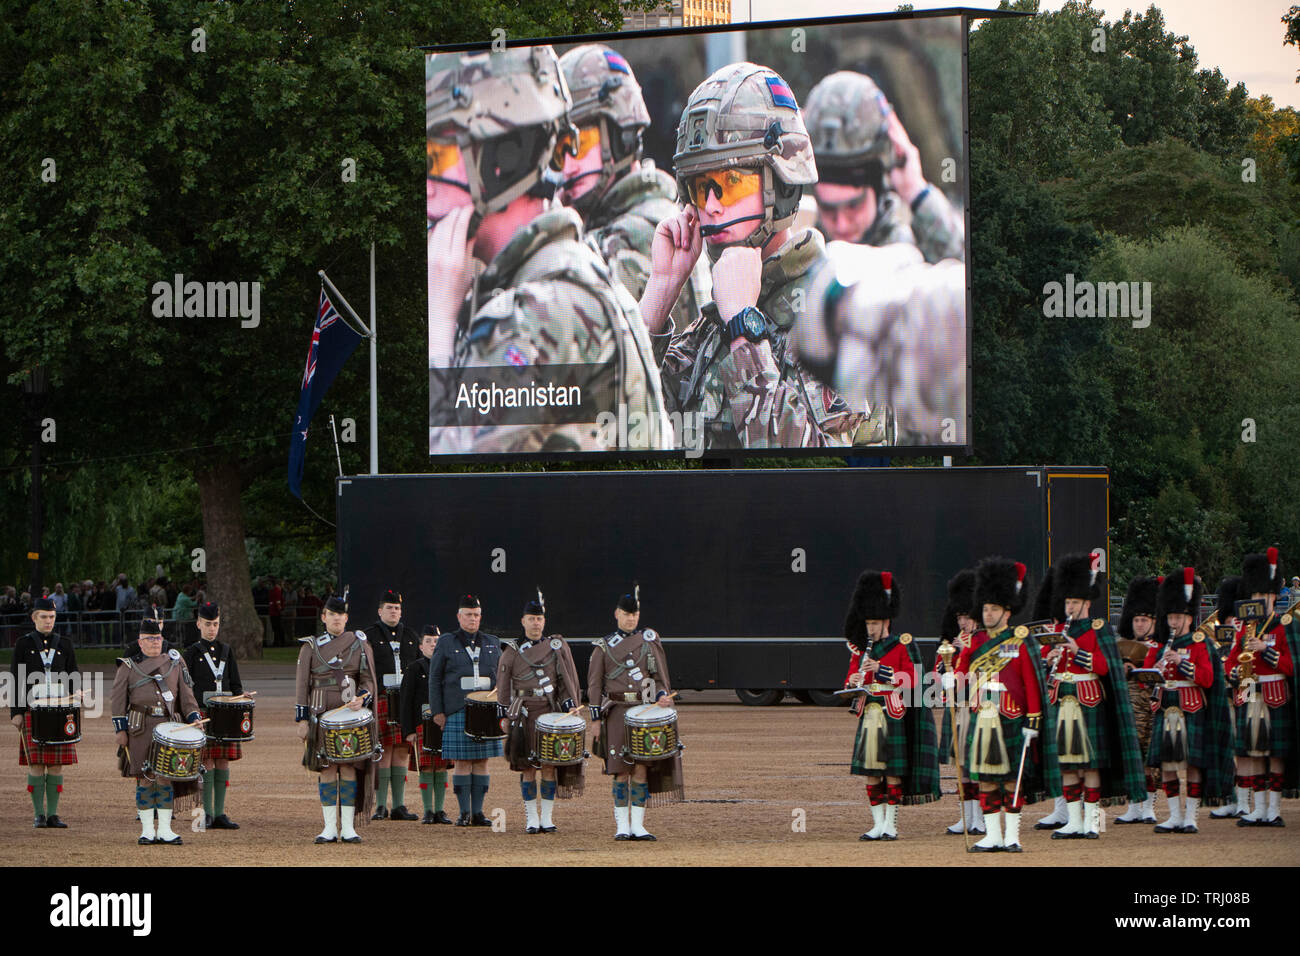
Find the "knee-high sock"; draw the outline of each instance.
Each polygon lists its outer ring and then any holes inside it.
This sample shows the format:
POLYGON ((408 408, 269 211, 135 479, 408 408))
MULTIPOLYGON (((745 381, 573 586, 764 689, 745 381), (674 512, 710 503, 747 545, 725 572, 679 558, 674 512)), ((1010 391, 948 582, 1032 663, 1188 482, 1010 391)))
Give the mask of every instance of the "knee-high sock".
POLYGON ((228 769, 216 769, 213 774, 214 780, 214 797, 213 802, 215 816, 223 816, 230 773, 228 769))
POLYGON ((62 774, 57 774, 47 771, 46 780, 46 791, 47 813, 51 816, 56 815, 62 789, 63 778, 62 774))
POLYGON ((520 784, 522 797, 525 803, 528 803, 536 800, 538 791, 537 782, 521 778, 520 784))
POLYGON ((631 805, 635 807, 645 807, 649 794, 649 788, 648 783, 642 783, 632 782, 630 789, 630 795, 631 805))
POLYGON ((338 781, 330 781, 328 782, 319 782, 318 789, 320 802, 323 807, 336 805, 338 795, 338 781))
POLYGON ((544 800, 552 800, 556 799, 557 791, 557 781, 549 779, 543 779, 540 784, 540 797, 544 800))
POLYGON ((482 813, 485 796, 489 788, 490 775, 484 774, 472 774, 470 778, 471 784, 472 812, 477 815, 482 813))
POLYGON ((453 774, 452 783, 461 814, 471 813, 471 774, 453 774))
POLYGON ((377 772, 376 795, 376 807, 377 809, 386 807, 391 776, 391 769, 386 767, 380 767, 377 772))
POLYGON ((340 807, 355 807, 358 791, 358 783, 354 780, 340 780, 338 785, 339 789, 339 803, 340 807))
POLYGON ((137 810, 142 811, 151 811, 154 807, 152 796, 151 787, 137 781, 136 792, 136 802, 137 810))
POLYGON ((627 782, 615 781, 612 786, 612 792, 614 803, 616 807, 624 807, 628 806, 629 794, 629 787, 627 782))
POLYGON ((448 774, 447 770, 440 770, 433 773, 433 786, 434 812, 442 812, 444 807, 448 774))
POLYGON ((205 815, 209 817, 214 816, 213 809, 213 799, 215 788, 215 782, 216 770, 206 772, 203 776, 203 806, 205 815))
POLYGON ((405 767, 393 766, 390 771, 391 775, 391 781, 392 803, 394 807, 400 806, 404 806, 404 794, 406 782, 406 772, 405 767))
POLYGON ((155 783, 156 803, 156 808, 169 810, 173 808, 174 800, 174 791, 173 786, 169 783, 155 783))
POLYGON ((29 774, 27 778, 27 787, 33 806, 35 815, 45 816, 46 787, 44 775, 37 775, 29 774))
POLYGON ((427 813, 432 812, 434 795, 432 789, 434 785, 434 773, 431 771, 421 771, 419 774, 419 786, 423 806, 423 810, 427 813))

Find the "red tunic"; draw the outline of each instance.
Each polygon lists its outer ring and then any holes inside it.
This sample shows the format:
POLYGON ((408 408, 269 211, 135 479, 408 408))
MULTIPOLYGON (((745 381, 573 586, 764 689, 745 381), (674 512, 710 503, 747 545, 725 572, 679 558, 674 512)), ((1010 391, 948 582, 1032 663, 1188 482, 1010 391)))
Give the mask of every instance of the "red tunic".
MULTIPOLYGON (((1204 690, 1213 686, 1214 666, 1205 642, 1194 640, 1189 646, 1181 649, 1188 654, 1195 668, 1193 680, 1197 687, 1178 687, 1178 705, 1184 712, 1195 713, 1205 705, 1204 690)), ((1166 662, 1161 669, 1166 681, 1184 681, 1188 680, 1173 663, 1166 662)), ((1144 668, 1154 668, 1164 652, 1166 645, 1159 645, 1150 649, 1144 662, 1144 668)), ((1161 697, 1167 692, 1163 691, 1153 696, 1152 709, 1157 709, 1162 703, 1161 697)))
MULTIPOLYGON (((916 686, 916 669, 909 653, 908 646, 897 640, 884 657, 876 659, 882 664, 892 668, 893 672, 892 678, 888 681, 877 680, 873 674, 863 674, 864 684, 879 684, 890 683, 893 687, 910 689, 916 686)), ((891 717, 901 717, 905 706, 902 694, 898 692, 888 694, 887 711, 891 717)), ((861 661, 861 652, 855 651, 851 654, 850 667, 845 679, 845 686, 849 687, 849 678, 858 671, 861 661)))
MULTIPOLYGON (((1040 717, 1042 710, 1042 702, 1037 679, 1037 664, 1026 644, 1022 642, 1015 657, 1008 659, 999 672, 998 680, 1006 689, 999 694, 999 709, 1002 715, 1009 718, 1040 717)), ((982 629, 973 634, 971 647, 963 651, 956 664, 956 673, 968 674, 971 659, 980 648, 991 640, 987 631, 982 629)), ((970 702, 971 710, 978 710, 979 700, 973 696, 970 702)))
MULTIPOLYGON (((1272 647, 1278 651, 1277 665, 1270 664, 1264 652, 1256 652, 1253 663, 1254 674, 1257 678, 1276 675, 1291 676, 1294 672, 1294 665, 1284 627, 1279 623, 1274 628, 1259 635, 1260 639, 1270 642, 1272 647)), ((1282 706, 1289 698, 1287 679, 1258 683, 1265 702, 1270 708, 1282 706)), ((1244 649, 1244 625, 1238 624, 1237 634, 1227 659, 1228 670, 1239 667, 1237 659, 1244 649)), ((1240 688, 1237 693, 1237 704, 1243 703, 1243 692, 1240 688)))
POLYGON ((1091 627, 1073 639, 1081 650, 1091 654, 1091 664, 1088 668, 1078 664, 1075 652, 1065 647, 1052 670, 1049 694, 1055 704, 1062 683, 1073 684, 1076 690, 1076 697, 1083 706, 1096 707, 1102 701, 1102 686, 1100 681, 1092 680, 1077 683, 1061 680, 1064 674, 1089 674, 1104 675, 1108 673, 1108 664, 1100 648, 1097 632, 1091 627))

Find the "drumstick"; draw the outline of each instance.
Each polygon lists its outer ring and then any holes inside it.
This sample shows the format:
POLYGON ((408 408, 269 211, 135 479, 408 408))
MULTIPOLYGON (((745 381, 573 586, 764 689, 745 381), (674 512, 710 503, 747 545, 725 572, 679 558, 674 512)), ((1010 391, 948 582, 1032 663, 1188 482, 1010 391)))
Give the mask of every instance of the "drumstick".
POLYGON ((188 724, 185 726, 196 727, 209 722, 209 718, 202 718, 198 720, 188 724))

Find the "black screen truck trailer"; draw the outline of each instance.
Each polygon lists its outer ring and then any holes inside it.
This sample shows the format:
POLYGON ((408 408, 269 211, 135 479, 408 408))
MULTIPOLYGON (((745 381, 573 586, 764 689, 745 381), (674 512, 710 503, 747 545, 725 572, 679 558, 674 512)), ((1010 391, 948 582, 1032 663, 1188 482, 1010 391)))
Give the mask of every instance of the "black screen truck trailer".
POLYGON ((901 589, 902 610, 893 630, 914 634, 929 666, 938 637, 948 578, 989 554, 1025 562, 1035 590, 1056 555, 1108 548, 1108 473, 1103 467, 1019 467, 875 468, 349 476, 337 480, 337 543, 340 585, 349 588, 352 623, 361 627, 375 619, 379 594, 391 587, 404 593, 404 620, 418 629, 429 623, 453 630, 458 597, 469 592, 481 598, 484 630, 508 638, 520 637, 522 608, 540 586, 548 608, 547 631, 569 638, 582 676, 593 640, 613 630, 615 601, 640 583, 643 625, 661 633, 677 688, 734 690, 747 703, 776 703, 789 692, 806 701, 831 704, 848 668, 842 621, 857 577, 866 568, 892 571, 901 589))

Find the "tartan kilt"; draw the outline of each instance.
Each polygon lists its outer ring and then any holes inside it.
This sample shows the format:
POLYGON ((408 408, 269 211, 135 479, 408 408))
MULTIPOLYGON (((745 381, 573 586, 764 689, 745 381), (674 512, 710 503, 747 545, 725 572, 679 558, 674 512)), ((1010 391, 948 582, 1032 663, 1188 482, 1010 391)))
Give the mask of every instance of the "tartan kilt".
POLYGON ((401 732, 400 723, 392 723, 385 694, 381 692, 375 695, 376 715, 377 727, 381 745, 385 751, 390 751, 395 747, 406 747, 407 744, 401 732))
POLYGON ((411 771, 440 771, 454 767, 454 761, 423 751, 423 724, 417 728, 418 740, 414 748, 409 750, 407 769, 411 771))
MULTIPOLYGON (((1187 765, 1206 768, 1210 760, 1207 724, 1207 706, 1203 706, 1194 713, 1183 712, 1187 733, 1187 765)), ((1146 765, 1153 768, 1161 767, 1164 718, 1167 707, 1163 706, 1154 715, 1151 738, 1147 755, 1146 765)), ((1176 706, 1177 697, 1169 706, 1176 706)))
MULTIPOLYGON (((952 723, 952 716, 950 710, 946 707, 938 711, 940 728, 939 735, 939 757, 942 762, 954 762, 958 756, 954 746, 952 723)), ((957 730, 958 739, 964 739, 969 720, 970 710, 965 707, 956 708, 957 730)), ((961 763, 964 775, 965 760, 963 755, 961 763)))
MULTIPOLYGON (((1106 717, 1104 709, 1108 704, 1104 700, 1091 707, 1079 703, 1084 725, 1088 737, 1090 761, 1086 763, 1067 763, 1061 759, 1060 766, 1063 771, 1077 771, 1085 769, 1099 769, 1111 766, 1108 739, 1104 724, 1106 717)), ((1054 729, 1057 734, 1057 747, 1058 755, 1062 752, 1064 728, 1060 725, 1061 705, 1067 695, 1062 695, 1057 704, 1057 725, 1054 729)))
POLYGON ((906 777, 909 769, 909 752, 905 711, 903 716, 895 718, 888 714, 886 697, 867 694, 864 701, 863 714, 859 719, 854 741, 851 769, 853 775, 885 776, 906 777), (884 744, 885 770, 865 769, 864 764, 866 745, 866 711, 873 704, 879 704, 883 711, 885 740, 884 744))
POLYGON ((23 739, 19 747, 19 766, 35 765, 58 766, 77 764, 78 760, 75 743, 48 745, 36 744, 31 735, 31 711, 25 711, 24 718, 23 739), (28 754, 31 758, 29 765, 28 754))
MULTIPOLYGON (((200 754, 200 760, 205 763, 212 760, 224 760, 229 761, 242 759, 241 743, 237 741, 221 741, 207 738, 200 754)), ((206 711, 200 710, 201 717, 205 718, 209 716, 206 711)))
MULTIPOLYGON (((1269 759, 1280 759, 1291 760, 1295 755, 1294 750, 1296 734, 1295 712, 1293 703, 1289 698, 1282 704, 1275 707, 1265 706, 1269 719, 1269 740, 1270 750, 1269 759)), ((1238 704, 1233 708, 1234 718, 1233 722, 1235 729, 1234 752, 1237 757, 1246 757, 1249 737, 1249 707, 1245 704, 1238 704)))
MULTIPOLYGON (((1000 721, 1003 739, 1006 749, 1009 770, 1004 773, 977 773, 972 770, 975 763, 973 752, 976 732, 976 716, 978 712, 972 712, 968 721, 964 766, 967 771, 968 778, 973 782, 993 782, 1014 784, 1018 775, 1021 755, 1024 750, 1022 731, 1025 721, 1023 717, 1010 718, 999 712, 997 716, 1000 721)), ((1035 757, 1031 748, 1026 754, 1026 774, 1030 774, 1030 766, 1035 757)))
POLYGON ((463 708, 453 714, 447 715, 443 738, 443 758, 450 760, 476 760, 502 756, 504 752, 504 740, 475 741, 465 734, 465 712, 463 708))

